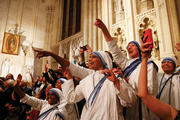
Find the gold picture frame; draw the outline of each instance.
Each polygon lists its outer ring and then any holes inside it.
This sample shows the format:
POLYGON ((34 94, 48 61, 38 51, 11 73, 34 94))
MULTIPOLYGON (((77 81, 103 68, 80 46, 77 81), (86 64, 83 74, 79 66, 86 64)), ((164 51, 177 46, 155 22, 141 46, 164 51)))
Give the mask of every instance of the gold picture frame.
POLYGON ((20 36, 15 34, 10 33, 6 33, 5 31, 4 36, 2 49, 2 53, 10 54, 17 55, 18 55, 19 47, 20 40, 20 36))

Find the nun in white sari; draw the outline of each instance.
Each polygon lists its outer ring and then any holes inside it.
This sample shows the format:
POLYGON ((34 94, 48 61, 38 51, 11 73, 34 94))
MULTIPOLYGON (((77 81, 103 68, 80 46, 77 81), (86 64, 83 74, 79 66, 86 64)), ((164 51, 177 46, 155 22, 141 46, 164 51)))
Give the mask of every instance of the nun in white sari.
POLYGON ((75 103, 83 99, 84 98, 86 99, 86 103, 84 106, 83 111, 81 116, 81 120, 124 120, 122 112, 122 107, 125 106, 130 106, 137 102, 135 101, 137 100, 136 95, 134 91, 126 82, 122 82, 117 78, 114 75, 112 71, 110 71, 112 68, 112 61, 108 54, 107 53, 102 51, 97 51, 99 52, 93 52, 90 56, 88 63, 89 69, 84 68, 71 64, 70 64, 69 68, 71 72, 71 74, 70 73, 67 72, 68 80, 62 86, 63 93, 68 103, 75 103), (78 77, 83 78, 78 85, 74 89, 74 84, 72 79, 70 78, 72 73, 74 77, 75 76, 80 76, 78 77), (104 71, 106 71, 106 75, 104 71))
MULTIPOLYGON (((30 96, 26 94, 25 95, 21 100, 22 103, 25 103, 31 106, 35 109, 40 111, 38 118, 38 120, 66 120, 67 116, 67 113, 65 107, 66 103, 67 103, 64 98, 61 91, 60 90, 56 88, 53 88, 49 90, 47 100, 44 100, 38 99, 34 97, 30 96), (52 98, 53 100, 52 96, 55 95, 57 98, 58 99, 57 102, 51 102, 53 101, 52 98)), ((55 97, 54 99, 56 99, 55 97)))
POLYGON ((163 73, 159 73, 158 75, 159 81, 158 80, 159 84, 159 89, 158 93, 157 98, 166 103, 169 104, 175 108, 175 109, 180 110, 180 72, 176 71, 177 61, 175 57, 165 57, 162 61, 162 65, 161 65, 164 72, 163 73))

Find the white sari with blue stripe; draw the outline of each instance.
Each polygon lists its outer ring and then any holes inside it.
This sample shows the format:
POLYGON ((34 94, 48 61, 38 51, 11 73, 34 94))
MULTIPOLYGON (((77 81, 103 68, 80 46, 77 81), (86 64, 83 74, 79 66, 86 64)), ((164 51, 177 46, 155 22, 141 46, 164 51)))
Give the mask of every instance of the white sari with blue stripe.
POLYGON ((40 116, 38 120, 66 120, 67 114, 65 107, 66 103, 64 103, 60 105, 59 104, 51 105, 47 102, 49 101, 44 100, 41 100, 34 97, 30 96, 26 94, 24 98, 21 99, 21 102, 25 103, 40 111, 39 116, 40 116))
MULTIPOLYGON (((109 50, 112 53, 114 60, 121 68, 123 70, 127 67, 133 62, 140 58, 129 59, 123 54, 117 44, 116 40, 112 40, 114 41, 107 42, 109 50)), ((148 68, 147 69, 148 73, 148 77, 147 84, 149 93, 150 93, 155 96, 157 95, 158 89, 158 81, 157 72, 156 68, 153 63, 149 63, 151 64, 148 64, 148 68)), ((136 68, 128 77, 129 82, 136 92, 137 94, 138 86, 138 80, 139 74, 141 63, 136 67, 136 68)), ((127 109, 126 116, 127 116, 127 120, 137 120, 139 119, 138 104, 136 104, 136 105, 132 107, 127 109)), ((145 119, 150 119, 151 116, 150 116, 146 107, 143 103, 142 105, 142 118, 145 119)))
MULTIPOLYGON (((79 82, 81 83, 74 88, 74 85, 73 80, 69 80, 65 82, 62 86, 62 88, 65 98, 66 98, 68 103, 75 103, 79 101, 84 98, 86 99, 86 103, 84 106, 83 111, 81 116, 81 120, 122 120, 124 119, 122 113, 122 105, 128 106, 132 105, 135 101, 136 100, 136 96, 133 90, 129 89, 127 85, 123 84, 119 84, 121 85, 121 89, 119 92, 114 85, 110 80, 106 79, 104 81, 99 92, 96 96, 94 100, 90 99, 88 103, 88 101, 89 97, 97 84, 104 76, 101 72, 102 71, 94 71, 93 73, 88 76, 79 82), (124 103, 124 104, 121 103, 125 102, 124 103)), ((76 73, 83 72, 81 69, 76 69, 76 73)))

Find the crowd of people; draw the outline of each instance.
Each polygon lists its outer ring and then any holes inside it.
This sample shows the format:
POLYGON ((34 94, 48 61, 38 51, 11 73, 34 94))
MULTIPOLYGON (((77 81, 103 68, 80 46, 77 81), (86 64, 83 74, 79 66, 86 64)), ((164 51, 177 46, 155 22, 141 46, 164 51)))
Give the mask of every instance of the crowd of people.
MULTIPOLYGON (((141 45, 136 41, 129 42, 127 46, 127 51, 129 55, 129 59, 124 55, 118 46, 116 41, 110 34, 104 23, 100 19, 96 19, 95 24, 102 32, 109 49, 109 51, 92 51, 89 45, 79 48, 80 60, 76 60, 72 63, 62 57, 55 54, 49 51, 44 50, 34 49, 37 54, 37 58, 40 58, 50 56, 54 58, 61 66, 59 70, 52 70, 47 61, 45 68, 45 72, 35 80, 31 74, 31 77, 33 82, 31 87, 22 80, 22 76, 20 73, 15 80, 12 74, 8 74, 4 79, 2 76, 0 83, 0 99, 2 100, 0 104, 0 120, 21 120, 25 119, 30 120, 79 120, 77 119, 86 120, 156 120, 160 119, 165 120, 180 120, 180 72, 177 67, 178 65, 175 57, 169 56, 162 59, 161 66, 164 73, 159 73, 157 65, 151 60, 150 61, 152 48, 146 47, 153 44, 151 43, 141 43, 141 45), (84 55, 85 52, 89 53, 88 62, 86 62, 84 55)), ((177 43, 175 47, 180 52, 180 43, 177 43)))

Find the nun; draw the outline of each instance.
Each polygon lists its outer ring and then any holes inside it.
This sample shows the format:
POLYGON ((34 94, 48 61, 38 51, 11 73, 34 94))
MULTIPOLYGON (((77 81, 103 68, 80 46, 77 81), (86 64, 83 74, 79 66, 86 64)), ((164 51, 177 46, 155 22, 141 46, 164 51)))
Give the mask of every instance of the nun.
POLYGON ((66 102, 63 96, 61 91, 59 89, 55 88, 50 89, 47 95, 46 100, 37 99, 37 98, 30 96, 24 93, 21 89, 18 81, 21 81, 21 79, 20 75, 18 75, 17 82, 15 84, 15 89, 16 93, 20 96, 21 99, 20 102, 24 103, 29 105, 35 109, 40 111, 38 118, 38 120, 65 120, 67 117, 67 113, 65 108, 66 102))
POLYGON ((62 85, 62 87, 63 93, 68 103, 75 103, 83 99, 84 97, 86 100, 86 104, 84 105, 81 117, 81 120, 111 120, 109 119, 116 120, 124 120, 123 113, 122 114, 123 106, 130 106, 134 104, 132 103, 136 103, 137 98, 135 93, 133 89, 127 84, 120 84, 120 79, 116 78, 112 71, 112 61, 110 57, 106 52, 102 51, 91 52, 88 62, 88 65, 89 69, 83 68, 70 63, 69 67, 70 71, 69 72, 67 68, 64 74, 68 80, 62 85), (89 75, 80 81, 79 85, 77 85, 75 89, 71 73, 74 75, 82 77, 82 75, 89 73, 89 75))
POLYGON ((159 86, 157 98, 166 103, 169 104, 175 108, 175 109, 180 110, 180 76, 179 72, 176 71, 177 61, 175 57, 166 57, 162 60, 161 64, 161 68, 162 66, 163 73, 159 73, 158 76, 158 82, 159 82, 158 86, 159 86))
POLYGON ((106 52, 102 51, 92 52, 89 57, 88 64, 88 68, 89 69, 78 66, 59 56, 49 51, 33 48, 33 50, 37 53, 36 57, 40 58, 50 56, 54 58, 63 68, 68 68, 66 72, 63 74, 66 74, 67 81, 63 83, 62 88, 63 94, 69 104, 78 102, 84 98, 86 99, 86 103, 83 108, 83 109, 80 120, 111 120, 109 119, 115 120, 124 120, 123 114, 122 109, 123 111, 123 106, 132 106, 137 102, 137 98, 136 94, 132 88, 127 84, 125 85, 120 83, 119 79, 115 77, 115 76, 112 71, 112 61, 110 57, 106 52), (80 78, 81 80, 79 84, 75 87, 72 79, 72 75, 80 78))

